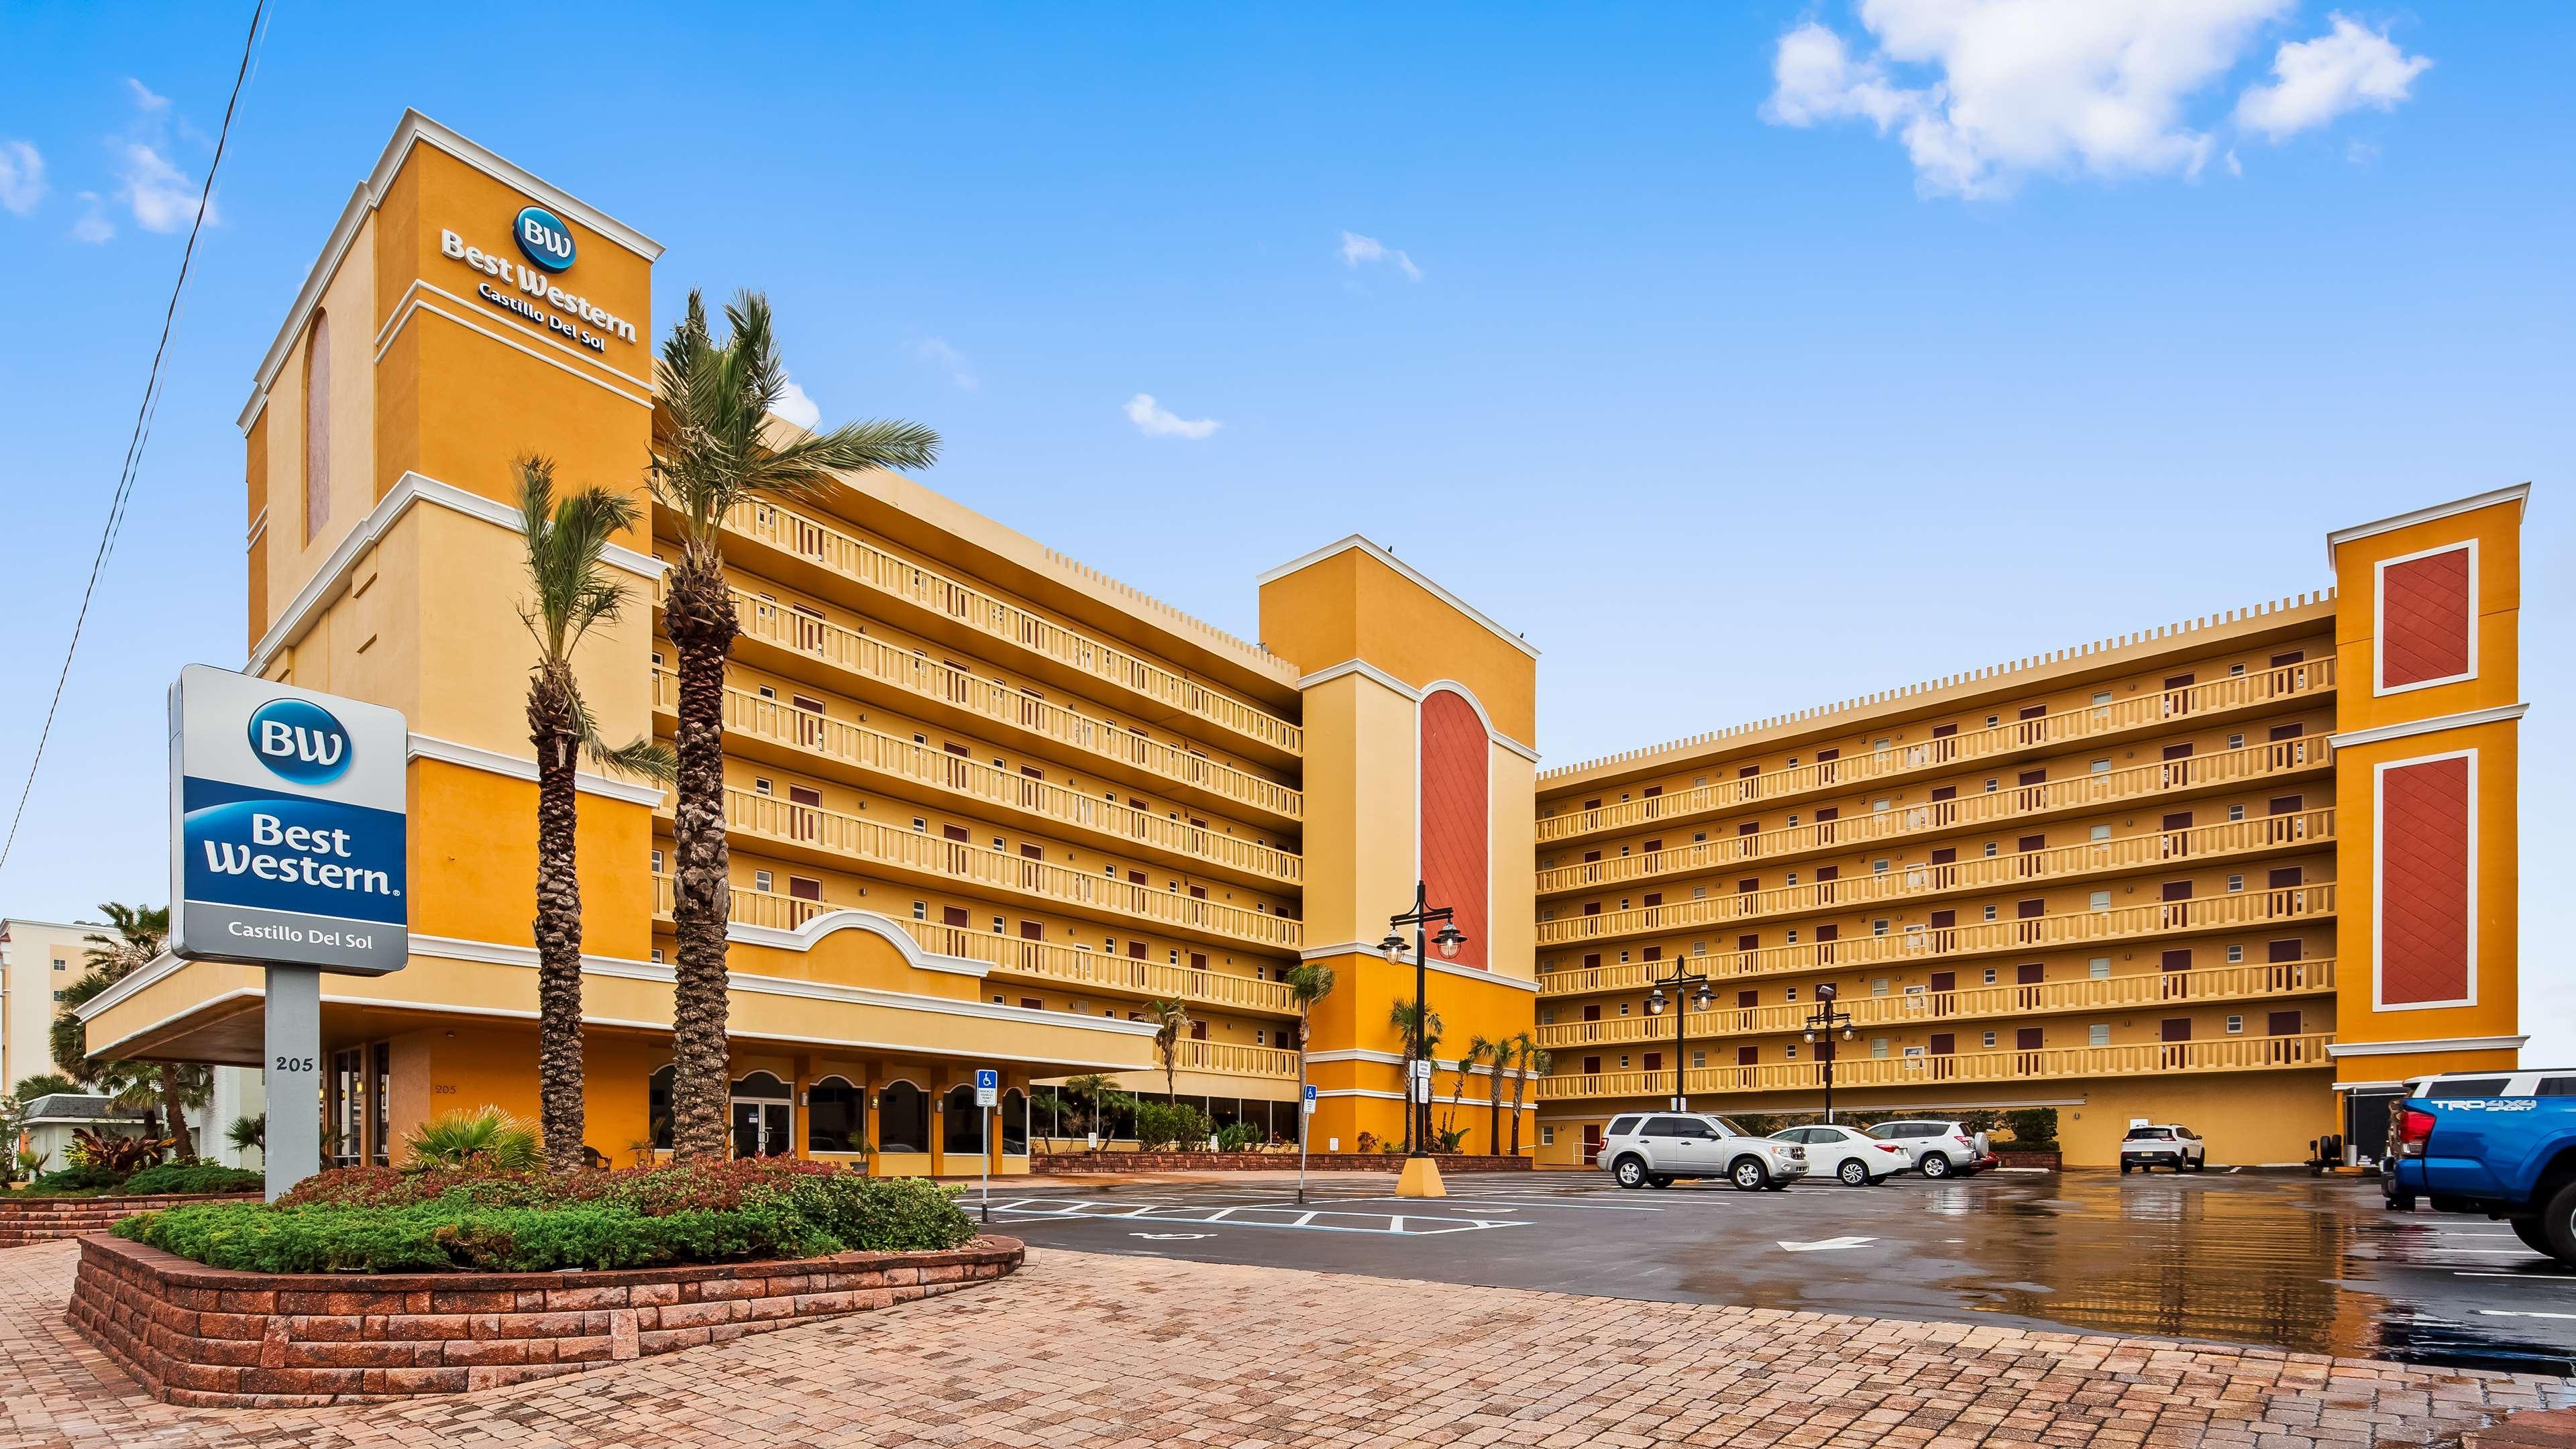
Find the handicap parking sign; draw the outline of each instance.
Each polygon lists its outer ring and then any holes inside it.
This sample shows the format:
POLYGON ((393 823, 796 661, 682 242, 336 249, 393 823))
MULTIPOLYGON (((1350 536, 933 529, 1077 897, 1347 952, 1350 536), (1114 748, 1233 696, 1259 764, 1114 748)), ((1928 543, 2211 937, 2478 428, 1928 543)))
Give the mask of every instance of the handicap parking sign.
POLYGON ((1310 1084, 1303 1088, 1303 1109, 1305 1113, 1311 1115, 1317 1110, 1318 1096, 1316 1087, 1310 1084))
POLYGON ((992 1107, 998 1103, 999 1075, 997 1069, 977 1069, 975 1076, 975 1088, 978 1107, 992 1107))

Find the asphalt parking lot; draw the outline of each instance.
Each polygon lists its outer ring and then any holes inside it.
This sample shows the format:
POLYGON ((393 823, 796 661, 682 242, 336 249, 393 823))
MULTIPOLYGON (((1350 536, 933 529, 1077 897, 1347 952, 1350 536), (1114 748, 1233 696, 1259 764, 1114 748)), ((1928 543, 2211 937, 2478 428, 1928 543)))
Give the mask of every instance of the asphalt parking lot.
POLYGON ((2479 1218, 2384 1211, 2374 1181, 2268 1172, 2136 1176, 2005 1171, 1937 1182, 1906 1176, 1869 1189, 1805 1182, 1778 1193, 1739 1193, 1722 1183, 1681 1184, 1664 1191, 1621 1191, 1596 1174, 1454 1175, 1441 1201, 1394 1199, 1389 1178, 1317 1173, 1303 1201, 1278 1181, 995 1186, 992 1225, 1038 1246, 1601 1295, 2249 1343, 2441 1365, 2576 1375, 2576 1274, 2526 1250, 2506 1225, 2479 1218))

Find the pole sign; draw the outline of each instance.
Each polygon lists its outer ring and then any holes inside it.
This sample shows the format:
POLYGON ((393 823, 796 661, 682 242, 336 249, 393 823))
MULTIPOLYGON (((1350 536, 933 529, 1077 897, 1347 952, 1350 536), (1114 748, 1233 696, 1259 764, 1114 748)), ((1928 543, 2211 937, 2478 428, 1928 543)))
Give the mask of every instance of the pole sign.
POLYGON ((975 1076, 975 1090, 977 1106, 989 1109, 998 1104, 999 1075, 997 1069, 977 1069, 975 1076))
POLYGON ((189 665, 171 690, 171 951, 181 958, 309 967, 336 973, 380 975, 402 968, 408 956, 406 778, 407 724, 399 711, 199 665, 189 665))
POLYGON ((1318 1104, 1318 1095, 1317 1088, 1310 1084, 1303 1089, 1303 1109, 1305 1114, 1311 1115, 1316 1112, 1318 1104))

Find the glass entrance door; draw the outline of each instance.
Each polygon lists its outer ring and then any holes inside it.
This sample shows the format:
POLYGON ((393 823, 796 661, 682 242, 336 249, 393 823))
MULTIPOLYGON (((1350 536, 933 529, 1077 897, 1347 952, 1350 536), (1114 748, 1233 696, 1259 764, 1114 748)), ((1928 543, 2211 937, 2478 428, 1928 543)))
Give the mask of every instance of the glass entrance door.
POLYGON ((787 1102, 736 1099, 731 1103, 733 1150, 734 1157, 781 1156, 791 1154, 790 1129, 790 1108, 787 1102))

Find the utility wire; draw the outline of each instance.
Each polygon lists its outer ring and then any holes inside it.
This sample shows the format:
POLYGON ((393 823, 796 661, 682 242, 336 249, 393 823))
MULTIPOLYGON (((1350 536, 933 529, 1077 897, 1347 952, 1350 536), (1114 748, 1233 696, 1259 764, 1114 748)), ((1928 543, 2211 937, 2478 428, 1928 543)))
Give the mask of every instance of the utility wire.
POLYGON ((162 365, 182 295, 190 275, 194 252, 264 20, 265 0, 256 0, 242 55, 163 322, 107 521, 89 574, 62 665, 5 841, 0 841, 0 868, 6 868, 64 692, 95 590, 122 526, 162 390, 162 365))

